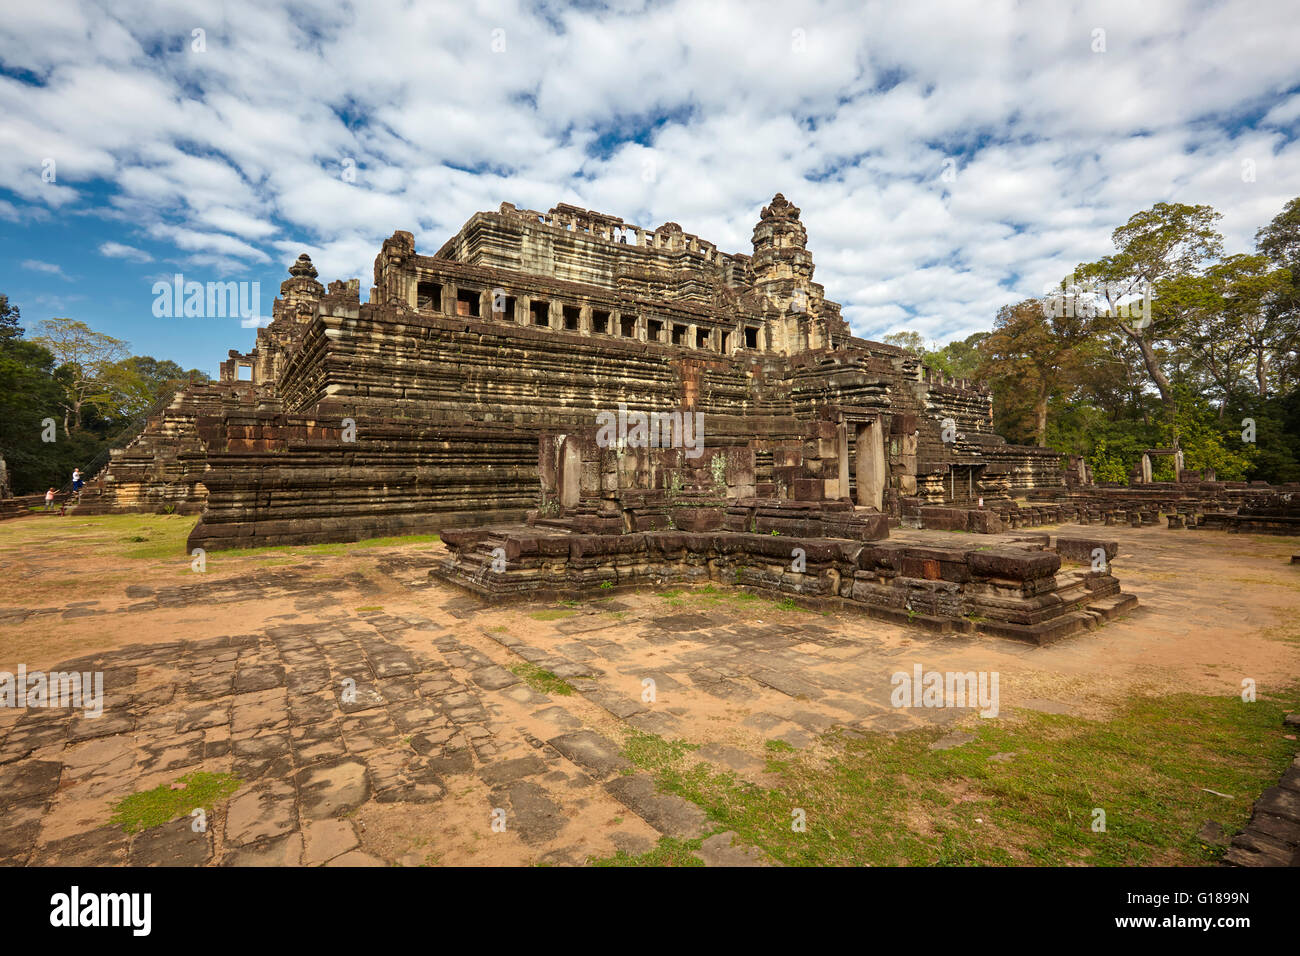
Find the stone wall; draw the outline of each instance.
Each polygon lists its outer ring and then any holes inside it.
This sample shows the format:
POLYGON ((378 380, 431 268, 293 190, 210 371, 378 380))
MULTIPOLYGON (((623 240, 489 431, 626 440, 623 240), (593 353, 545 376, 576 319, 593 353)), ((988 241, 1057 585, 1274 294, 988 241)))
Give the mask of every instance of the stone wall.
POLYGON ((1107 569, 1062 569, 1061 555, 1041 547, 945 548, 728 531, 712 532, 655 531, 620 534, 580 534, 540 528, 446 531, 442 537, 452 555, 429 574, 491 600, 565 598, 648 585, 716 583, 741 586, 862 612, 890 622, 946 633, 982 632, 1043 645, 1095 626, 1137 605, 1134 597, 1120 593, 1119 581, 1107 569))
POLYGON ((519 520, 536 503, 536 438, 509 425, 421 426, 404 420, 356 419, 354 441, 345 441, 348 426, 344 422, 262 411, 199 420, 198 429, 208 449, 207 507, 189 539, 189 547, 224 548, 348 541, 391 535, 436 532, 446 527, 519 520))
POLYGON ((254 408, 255 396, 252 383, 207 383, 191 385, 177 392, 169 405, 148 420, 142 433, 121 449, 112 449, 109 462, 99 474, 89 479, 77 508, 78 514, 97 514, 147 512, 189 514, 202 513, 207 495, 202 482, 207 464, 207 450, 195 424, 202 417, 218 416, 254 408))

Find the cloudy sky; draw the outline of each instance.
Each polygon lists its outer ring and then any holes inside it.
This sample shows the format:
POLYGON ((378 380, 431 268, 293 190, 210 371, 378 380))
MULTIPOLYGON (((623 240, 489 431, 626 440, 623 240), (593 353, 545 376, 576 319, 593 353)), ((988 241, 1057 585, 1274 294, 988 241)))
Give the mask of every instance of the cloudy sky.
POLYGON ((0 0, 0 290, 21 306, 26 327, 51 316, 72 316, 129 341, 135 350, 214 372, 228 348, 249 349, 255 334, 236 319, 159 319, 152 316, 153 282, 180 272, 190 281, 259 281, 266 312, 290 261, 307 250, 325 279, 360 276, 367 290, 378 245, 397 228, 414 232, 418 249, 431 254, 471 215, 506 202, 546 210, 560 201, 596 209, 651 228, 669 219, 731 251, 747 252, 760 207, 778 190, 802 208, 820 280, 862 337, 910 328, 939 343, 989 327, 997 310, 1109 251, 1111 229, 1158 200, 1211 204, 1221 211, 1229 252, 1250 249, 1255 231, 1300 192, 1300 16, 1290 0, 1237 3, 734 3, 723 0, 651 3, 328 3, 263 1, 197 5, 0 0))

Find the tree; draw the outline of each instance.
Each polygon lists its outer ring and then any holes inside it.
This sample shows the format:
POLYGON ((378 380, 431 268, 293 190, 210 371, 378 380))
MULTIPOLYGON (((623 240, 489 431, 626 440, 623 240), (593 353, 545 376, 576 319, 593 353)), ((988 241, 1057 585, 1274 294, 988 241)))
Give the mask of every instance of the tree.
POLYGON ((958 379, 973 379, 982 359, 977 345, 989 336, 989 332, 977 332, 961 340, 954 340, 936 351, 928 351, 923 355, 926 364, 958 379))
MULTIPOLYGON (((1288 270, 1291 282, 1274 300, 1269 307, 1270 319, 1295 324, 1300 313, 1300 196, 1288 202, 1282 211, 1266 226, 1256 233, 1257 249, 1278 267, 1288 270)), ((1300 350, 1293 341, 1290 350, 1275 356, 1279 391, 1295 385, 1300 379, 1300 350)))
POLYGON ((1288 202, 1281 212, 1266 226, 1260 228, 1256 234, 1256 244, 1259 251, 1281 266, 1292 269, 1294 275, 1295 271, 1294 267, 1300 264, 1300 197, 1296 197, 1288 202))
POLYGON ((45 434, 44 421, 58 414, 64 395, 52 376, 55 360, 47 350, 18 336, 6 337, 0 336, 0 457, 4 458, 8 467, 12 494, 22 494, 37 490, 40 483, 56 479, 63 465, 55 459, 64 450, 42 440, 45 434))
POLYGON ((1300 313, 1274 308, 1281 298, 1287 295, 1291 287, 1291 273, 1287 268, 1274 269, 1266 256, 1239 254, 1230 257, 1208 270, 1207 277, 1221 304, 1221 328, 1225 336, 1235 333, 1249 357, 1255 392, 1261 398, 1268 395, 1274 370, 1274 359, 1295 349, 1300 336, 1300 313))
POLYGON ((1080 264, 1074 274, 1091 285, 1100 305, 1096 319, 1099 330, 1116 329, 1138 348, 1149 378, 1158 391, 1171 417, 1176 405, 1175 393, 1157 353, 1157 345, 1178 332, 1180 314, 1161 307, 1161 286, 1177 278, 1200 272, 1206 262, 1219 256, 1223 239, 1213 226, 1222 216, 1207 205, 1157 203, 1150 209, 1137 213, 1111 234, 1117 252, 1090 264, 1080 264), (1132 315, 1131 302, 1153 297, 1151 314, 1132 315))
POLYGON ((102 333, 96 332, 84 323, 68 318, 55 318, 40 322, 38 328, 41 333, 35 341, 50 352, 58 363, 54 376, 64 387, 63 419, 65 436, 70 435, 73 428, 81 429, 83 407, 103 405, 112 395, 105 390, 105 380, 114 364, 127 356, 127 343, 102 333))
POLYGON ((1045 300, 1031 299, 1000 309, 992 333, 977 344, 982 360, 977 375, 993 381, 995 388, 1014 403, 1013 392, 1027 400, 1032 416, 1033 435, 1037 444, 1044 444, 1047 436, 1049 403, 1077 383, 1092 353, 1091 340, 1085 321, 1074 313, 1057 315, 1045 300))
POLYGON ((127 360, 135 374, 147 385, 154 402, 167 398, 177 390, 192 382, 206 382, 211 379, 206 373, 195 369, 185 370, 176 362, 169 360, 157 360, 150 356, 133 356, 127 360))
POLYGON ((918 333, 908 330, 887 334, 881 340, 886 344, 912 351, 919 357, 925 354, 925 342, 923 337, 918 333))
POLYGON ((20 309, 16 306, 10 305, 7 295, 0 294, 0 346, 23 336, 24 329, 18 325, 20 318, 20 309))

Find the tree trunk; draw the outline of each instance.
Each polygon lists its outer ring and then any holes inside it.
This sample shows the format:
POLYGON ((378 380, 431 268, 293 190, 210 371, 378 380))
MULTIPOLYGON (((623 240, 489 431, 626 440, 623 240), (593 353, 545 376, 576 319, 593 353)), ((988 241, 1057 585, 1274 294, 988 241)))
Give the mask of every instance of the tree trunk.
POLYGON ((1048 399, 1045 387, 1040 389, 1035 406, 1036 428, 1036 444, 1041 446, 1045 444, 1048 409, 1048 399))
MULTIPOLYGON (((1160 368, 1152 346, 1144 337, 1121 321, 1120 327, 1138 346, 1142 354, 1144 364, 1161 397, 1162 402, 1170 416, 1171 421, 1175 420, 1176 404, 1169 381, 1160 368)), ((1175 450, 1180 448, 1179 438, 1175 430, 1171 443, 1175 450)))
POLYGON ((1172 411, 1174 406, 1174 402, 1170 384, 1160 367, 1151 344, 1137 331, 1131 328, 1125 323, 1121 322, 1120 327, 1140 349, 1144 363, 1149 375, 1159 391, 1163 403, 1172 411))

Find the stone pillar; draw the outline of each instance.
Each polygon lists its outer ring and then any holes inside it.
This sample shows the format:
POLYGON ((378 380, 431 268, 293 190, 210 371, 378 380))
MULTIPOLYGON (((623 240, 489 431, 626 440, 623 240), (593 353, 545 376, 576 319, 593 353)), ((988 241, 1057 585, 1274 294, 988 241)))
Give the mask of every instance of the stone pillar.
POLYGON ((883 439, 883 429, 880 419, 859 424, 855 435, 857 505, 883 510, 883 499, 887 476, 883 439))
POLYGON ((850 483, 848 437, 848 425, 842 422, 837 425, 836 434, 836 450, 838 461, 838 488, 836 498, 848 497, 850 493, 850 483))
POLYGON ((592 332, 591 322, 592 316, 592 310, 590 305, 581 305, 579 315, 578 330, 581 334, 590 335, 592 332))
POLYGON ((1141 461, 1141 472, 1142 476, 1141 480, 1144 485, 1152 482, 1152 464, 1149 454, 1143 453, 1141 461))

